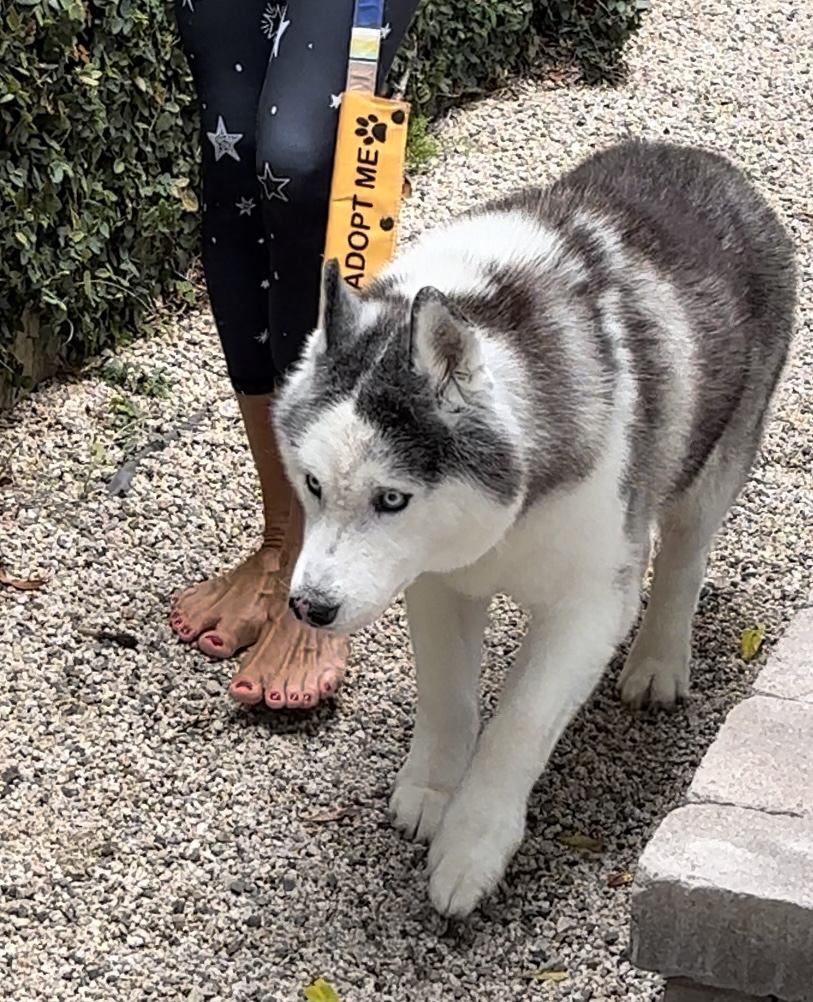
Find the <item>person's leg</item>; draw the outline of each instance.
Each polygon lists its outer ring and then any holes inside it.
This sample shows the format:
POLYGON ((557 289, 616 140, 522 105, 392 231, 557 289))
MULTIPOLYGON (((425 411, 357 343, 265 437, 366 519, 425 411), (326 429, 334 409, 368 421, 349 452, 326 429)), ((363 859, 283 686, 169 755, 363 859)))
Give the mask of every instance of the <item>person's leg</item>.
MULTIPOLYGON (((318 310, 319 285, 337 121, 335 96, 344 89, 353 1, 341 0, 327 10, 315 0, 288 4, 274 37, 259 110, 257 164, 271 265, 269 337, 257 337, 257 344, 269 343, 277 372, 285 370, 298 356, 303 339, 314 326, 318 310), (302 62, 305 54, 313 56, 310 78, 303 80, 302 62)), ((173 626, 183 639, 196 639, 203 650, 214 656, 228 656, 239 647, 254 644, 229 689, 234 698, 251 704, 264 698, 269 706, 311 706, 334 691, 341 679, 348 642, 312 632, 287 613, 286 570, 292 566, 301 544, 302 513, 283 473, 268 413, 272 393, 240 398, 241 410, 260 477, 266 514, 266 546, 230 575, 186 593, 175 606, 173 626)), ((414 10, 417 0, 390 0, 381 76, 385 75, 414 10)), ((243 262, 239 248, 234 260, 243 262)))
POLYGON ((257 641, 268 620, 269 592, 275 588, 289 515, 288 493, 277 489, 283 473, 268 426, 269 409, 277 376, 271 355, 268 311, 269 251, 256 174, 256 112, 282 8, 270 17, 266 0, 251 0, 236 7, 227 0, 213 0, 196 6, 177 0, 176 13, 182 44, 192 72, 200 106, 203 181, 202 252, 208 295, 261 486, 265 526, 259 551, 229 574, 185 590, 173 603, 171 626, 182 640, 193 641, 210 656, 225 657, 257 641))
MULTIPOLYGON (((317 323, 321 273, 338 118, 339 99, 345 85, 354 0, 335 0, 328 6, 316 0, 289 3, 285 27, 278 33, 259 104, 258 119, 257 170, 272 258, 270 301, 271 350, 277 370, 283 373, 298 359, 304 338, 317 323)), ((260 642, 249 652, 243 666, 247 702, 257 699, 250 682, 260 681, 267 705, 311 705, 339 685, 349 641, 312 630, 285 614, 272 617, 260 642)), ((383 80, 412 17, 418 0, 389 0, 379 83, 383 80)), ((301 546, 303 515, 295 495, 283 477, 278 489, 290 498, 290 519, 285 548, 292 567, 301 546)))

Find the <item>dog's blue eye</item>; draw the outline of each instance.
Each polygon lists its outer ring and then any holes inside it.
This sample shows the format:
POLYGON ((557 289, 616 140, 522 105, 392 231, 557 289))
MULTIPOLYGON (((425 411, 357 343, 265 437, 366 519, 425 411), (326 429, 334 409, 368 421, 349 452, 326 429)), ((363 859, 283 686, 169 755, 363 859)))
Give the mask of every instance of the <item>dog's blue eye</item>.
POLYGON ((374 498, 373 505, 374 509, 380 513, 396 513, 405 510, 412 496, 396 490, 387 490, 381 492, 374 498))
POLYGON ((321 485, 317 478, 308 473, 305 478, 306 485, 309 491, 317 498, 321 498, 322 492, 321 485))

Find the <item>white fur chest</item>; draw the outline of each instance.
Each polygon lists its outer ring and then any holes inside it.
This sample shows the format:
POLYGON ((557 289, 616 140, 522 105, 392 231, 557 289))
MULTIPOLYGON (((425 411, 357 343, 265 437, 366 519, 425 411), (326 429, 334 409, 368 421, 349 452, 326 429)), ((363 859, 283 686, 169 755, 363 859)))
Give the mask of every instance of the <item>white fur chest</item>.
POLYGON ((556 602, 557 595, 585 571, 609 585, 619 567, 626 559, 622 511, 616 494, 601 477, 594 477, 572 489, 564 489, 549 497, 525 514, 496 546, 473 564, 446 576, 451 586, 472 597, 489 597, 497 593, 507 594, 522 606, 548 605, 556 602))

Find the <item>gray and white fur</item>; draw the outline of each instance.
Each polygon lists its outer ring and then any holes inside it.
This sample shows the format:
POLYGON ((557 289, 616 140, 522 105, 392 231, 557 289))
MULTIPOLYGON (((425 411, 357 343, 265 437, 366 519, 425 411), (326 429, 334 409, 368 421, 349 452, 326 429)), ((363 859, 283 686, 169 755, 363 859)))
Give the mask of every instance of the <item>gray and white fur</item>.
POLYGON ((793 248, 776 216, 739 170, 720 156, 693 148, 631 142, 597 153, 548 188, 531 188, 469 212, 411 245, 359 294, 340 279, 335 261, 325 266, 321 321, 276 403, 275 424, 286 468, 306 510, 305 540, 291 583, 291 608, 314 626, 347 634, 372 622, 404 590, 415 657, 419 701, 412 745, 390 801, 397 827, 429 842, 430 898, 441 913, 464 917, 496 886, 524 833, 527 798, 565 727, 590 695, 638 615, 640 587, 655 536, 659 540, 648 607, 618 683, 628 704, 671 704, 688 693, 691 625, 712 538, 749 474, 792 336, 797 292, 793 248), (528 609, 532 623, 502 693, 500 710, 481 734, 477 694, 482 640, 489 600, 501 591, 528 609))

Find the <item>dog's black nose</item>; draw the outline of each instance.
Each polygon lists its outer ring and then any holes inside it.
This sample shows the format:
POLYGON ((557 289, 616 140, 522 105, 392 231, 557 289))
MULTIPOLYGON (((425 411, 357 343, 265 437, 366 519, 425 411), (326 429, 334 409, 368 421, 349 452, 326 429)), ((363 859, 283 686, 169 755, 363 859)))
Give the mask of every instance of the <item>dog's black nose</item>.
POLYGON ((341 606, 312 603, 306 599, 298 596, 291 596, 289 600, 289 606, 298 620, 304 621, 315 627, 326 627, 333 623, 341 606))
POLYGON ((339 609, 338 605, 327 606, 327 605, 311 604, 306 611, 305 616, 307 622, 316 627, 326 627, 332 624, 336 619, 339 609))

